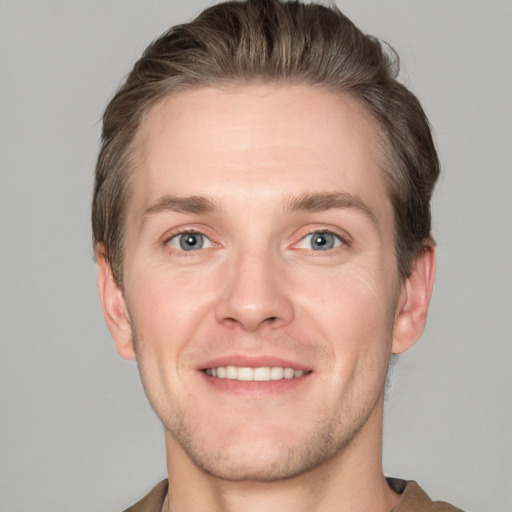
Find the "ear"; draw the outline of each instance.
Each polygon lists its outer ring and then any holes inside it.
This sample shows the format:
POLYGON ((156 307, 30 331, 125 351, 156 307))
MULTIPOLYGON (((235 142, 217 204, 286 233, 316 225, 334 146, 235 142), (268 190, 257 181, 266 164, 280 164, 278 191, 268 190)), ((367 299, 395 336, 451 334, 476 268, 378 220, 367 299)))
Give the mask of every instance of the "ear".
POLYGON ((420 337, 424 329, 433 288, 436 266, 435 247, 429 247, 417 257, 413 265, 412 272, 402 285, 399 303, 397 309, 393 331, 392 353, 401 353, 413 346, 420 337))
POLYGON ((96 255, 98 266, 98 287, 100 299, 107 326, 113 338, 118 354, 123 358, 132 360, 135 359, 135 352, 133 344, 132 328, 130 319, 122 290, 114 279, 109 261, 103 247, 100 243, 96 248, 96 255))

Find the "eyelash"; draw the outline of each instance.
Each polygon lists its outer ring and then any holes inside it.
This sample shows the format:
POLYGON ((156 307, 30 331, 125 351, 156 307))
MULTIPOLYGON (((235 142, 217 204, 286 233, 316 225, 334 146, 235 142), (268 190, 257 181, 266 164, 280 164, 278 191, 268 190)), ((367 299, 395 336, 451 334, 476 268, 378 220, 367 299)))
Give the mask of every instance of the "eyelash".
MULTIPOLYGON (((171 247, 170 244, 173 239, 182 236, 189 234, 195 235, 199 235, 205 238, 212 245, 210 246, 215 246, 214 242, 212 242, 209 236, 204 233, 201 229, 191 228, 186 228, 184 229, 175 231, 168 236, 166 236, 163 245, 167 247, 171 247)), ((180 250, 173 248, 175 250, 180 253, 183 253, 183 255, 189 255, 188 253, 198 252, 199 249, 193 250, 180 250)))
MULTIPOLYGON (((302 236, 298 242, 293 245, 296 247, 303 241, 308 237, 317 234, 333 235, 341 244, 328 250, 331 251, 338 248, 343 247, 349 247, 350 245, 349 240, 348 242, 347 237, 342 235, 337 231, 326 228, 319 228, 310 230, 302 236)), ((316 253, 324 251, 318 250, 313 250, 311 247, 310 250, 316 253)))
MULTIPOLYGON (((174 231, 171 235, 166 237, 163 243, 168 249, 169 247, 184 256, 192 256, 188 253, 194 253, 204 249, 210 248, 219 245, 214 243, 211 239, 203 230, 191 227, 185 229, 174 231), (206 239, 210 245, 207 247, 201 247, 197 249, 186 250, 184 249, 172 248, 170 244, 173 239, 187 234, 200 235, 206 239)), ((339 241, 339 245, 326 249, 323 251, 320 249, 316 250, 311 247, 309 248, 304 248, 304 250, 309 250, 315 253, 328 252, 332 251, 341 247, 350 247, 350 244, 346 236, 344 236, 334 230, 326 228, 319 228, 317 229, 311 229, 301 236, 298 242, 295 243, 290 247, 299 249, 298 245, 308 237, 317 234, 321 234, 332 235, 339 241)))

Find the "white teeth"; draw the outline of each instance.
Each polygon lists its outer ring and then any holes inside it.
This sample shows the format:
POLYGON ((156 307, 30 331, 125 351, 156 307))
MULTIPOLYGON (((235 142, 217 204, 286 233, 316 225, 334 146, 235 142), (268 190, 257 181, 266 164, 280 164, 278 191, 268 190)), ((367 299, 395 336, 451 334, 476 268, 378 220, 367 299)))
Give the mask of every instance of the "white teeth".
POLYGON ((237 379, 237 368, 234 366, 227 366, 226 369, 226 378, 229 379, 237 379))
POLYGON ((283 379, 284 371, 285 370, 281 367, 273 367, 272 369, 271 367, 270 376, 271 380, 279 380, 283 379))
POLYGON ((253 372, 254 376, 254 381, 266 381, 270 380, 271 371, 270 367, 257 367, 259 368, 255 368, 253 372))
POLYGON ((246 381, 253 381, 254 379, 254 371, 252 368, 244 367, 239 367, 237 370, 237 380, 246 381))
POLYGON ((290 379, 294 377, 294 372, 292 368, 285 368, 284 373, 284 378, 286 379, 290 379))
POLYGON ((247 381, 257 381, 261 382, 273 380, 291 379, 301 377, 307 373, 305 370, 295 370, 291 368, 277 367, 256 367, 258 368, 229 366, 222 367, 210 368, 205 369, 205 373, 209 376, 234 380, 247 381))

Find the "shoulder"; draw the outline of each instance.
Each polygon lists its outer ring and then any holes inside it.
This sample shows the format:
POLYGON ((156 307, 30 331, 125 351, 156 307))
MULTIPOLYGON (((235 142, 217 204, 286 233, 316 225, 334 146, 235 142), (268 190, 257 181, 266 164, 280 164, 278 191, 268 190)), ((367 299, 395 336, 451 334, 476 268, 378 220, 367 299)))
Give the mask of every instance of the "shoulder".
POLYGON ((401 497, 398 504, 392 512, 464 512, 460 509, 443 501, 433 501, 415 481, 407 481, 388 477, 387 481, 389 486, 396 492, 400 493, 401 497))
POLYGON ((168 485, 168 480, 163 480, 154 487, 148 494, 135 504, 128 508, 123 511, 125 512, 160 512, 167 493, 168 485))

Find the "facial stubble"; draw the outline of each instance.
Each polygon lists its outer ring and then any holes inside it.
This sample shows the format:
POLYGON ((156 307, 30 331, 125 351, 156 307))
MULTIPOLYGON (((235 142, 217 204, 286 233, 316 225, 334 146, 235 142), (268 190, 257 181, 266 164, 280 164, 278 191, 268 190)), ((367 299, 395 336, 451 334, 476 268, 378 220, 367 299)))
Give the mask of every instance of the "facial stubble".
MULTIPOLYGON (((175 449, 182 450, 195 467, 206 474, 219 479, 236 482, 244 481, 267 482, 294 478, 318 468, 343 453, 356 438, 377 405, 382 393, 372 399, 367 395, 361 395, 367 403, 359 403, 357 408, 348 406, 342 411, 331 410, 327 406, 313 414, 318 417, 313 423, 313 428, 294 444, 287 444, 282 440, 279 444, 271 440, 272 445, 269 450, 267 433, 263 431, 260 439, 252 439, 251 446, 243 446, 234 451, 227 447, 212 443, 197 432, 201 429, 194 428, 194 419, 178 404, 173 404, 171 415, 162 405, 162 397, 155 396, 145 378, 147 374, 143 359, 140 355, 140 343, 135 326, 132 320, 133 341, 140 375, 145 393, 155 413, 162 423, 166 431, 166 436, 175 449), (262 453, 272 453, 272 458, 260 457, 255 447, 263 447, 262 453)), ((243 438, 240 429, 230 436, 230 446, 239 446, 237 433, 243 438)), ((309 411, 304 411, 304 417, 310 415, 309 411)), ((383 379, 381 388, 385 387, 383 379)))

